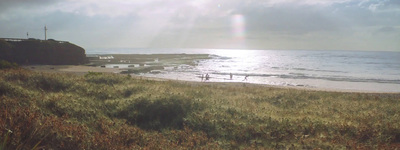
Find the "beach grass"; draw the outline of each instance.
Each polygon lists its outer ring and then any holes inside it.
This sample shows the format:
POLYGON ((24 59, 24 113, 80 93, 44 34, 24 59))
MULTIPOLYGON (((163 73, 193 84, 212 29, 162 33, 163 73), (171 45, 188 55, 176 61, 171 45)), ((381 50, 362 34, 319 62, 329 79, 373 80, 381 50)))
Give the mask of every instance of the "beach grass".
POLYGON ((391 149, 400 148, 400 93, 362 93, 315 91, 300 89, 270 87, 240 83, 207 83, 172 81, 159 81, 135 78, 125 75, 89 72, 84 76, 65 73, 52 73, 34 72, 22 69, 0 69, 0 149, 125 149, 391 149))

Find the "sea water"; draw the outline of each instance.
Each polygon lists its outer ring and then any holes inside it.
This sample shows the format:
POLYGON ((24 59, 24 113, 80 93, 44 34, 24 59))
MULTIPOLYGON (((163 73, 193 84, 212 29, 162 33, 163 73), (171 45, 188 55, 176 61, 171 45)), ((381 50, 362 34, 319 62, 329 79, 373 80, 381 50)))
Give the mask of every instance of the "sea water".
POLYGON ((400 92, 400 52, 381 52, 359 51, 333 51, 317 50, 313 51, 303 50, 249 50, 205 49, 92 49, 87 51, 88 54, 180 54, 184 53, 189 54, 210 54, 211 59, 198 60, 196 66, 186 65, 182 65, 171 68, 167 68, 163 71, 157 74, 150 73, 140 74, 143 76, 191 81, 201 81, 201 75, 209 74, 211 78, 205 82, 240 82, 272 85, 291 86, 338 90, 364 91, 375 92, 400 92), (232 73, 232 79, 229 77, 232 73))

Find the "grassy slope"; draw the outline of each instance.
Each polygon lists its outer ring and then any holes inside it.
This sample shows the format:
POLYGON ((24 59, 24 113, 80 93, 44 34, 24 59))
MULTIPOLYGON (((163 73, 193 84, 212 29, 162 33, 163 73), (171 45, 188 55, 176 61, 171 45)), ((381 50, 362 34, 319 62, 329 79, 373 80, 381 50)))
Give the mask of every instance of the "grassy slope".
POLYGON ((375 149, 380 148, 387 149, 400 148, 400 94, 371 94, 310 91, 252 86, 244 86, 240 84, 214 84, 186 83, 170 81, 155 81, 134 79, 121 75, 90 73, 85 76, 77 76, 69 74, 57 74, 37 73, 24 70, 0 70, 0 149, 31 148, 80 149, 135 149, 139 148, 150 149, 177 149, 196 148, 200 149, 239 148, 252 148, 283 149, 288 148, 303 149, 320 148, 324 149, 361 148, 375 149))

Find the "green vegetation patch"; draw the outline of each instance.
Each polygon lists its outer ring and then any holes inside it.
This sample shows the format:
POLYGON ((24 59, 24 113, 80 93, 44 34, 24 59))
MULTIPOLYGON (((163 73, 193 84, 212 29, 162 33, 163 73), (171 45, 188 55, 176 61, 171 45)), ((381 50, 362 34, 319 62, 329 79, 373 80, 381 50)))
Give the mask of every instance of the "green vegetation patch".
POLYGON ((18 68, 19 66, 15 63, 13 63, 3 60, 0 59, 0 69, 9 69, 18 68))
POLYGON ((190 113, 204 109, 205 105, 201 103, 192 101, 182 96, 172 95, 172 96, 150 100, 143 98, 137 100, 118 113, 118 117, 126 119, 132 124, 135 124, 144 129, 159 130, 167 128, 168 129, 183 129, 184 125, 184 120, 190 113))
POLYGON ((148 73, 154 70, 164 70, 164 67, 162 66, 147 66, 145 67, 140 67, 132 69, 130 69, 120 72, 123 74, 129 74, 133 73, 135 74, 144 73, 148 73))
POLYGON ((0 149, 7 149, 194 149, 395 149, 400 147, 400 94, 348 93, 275 88, 252 85, 216 83, 192 83, 169 81, 158 81, 142 79, 135 79, 125 75, 89 72, 84 76, 56 73, 40 73, 19 69, 0 70, 0 149))

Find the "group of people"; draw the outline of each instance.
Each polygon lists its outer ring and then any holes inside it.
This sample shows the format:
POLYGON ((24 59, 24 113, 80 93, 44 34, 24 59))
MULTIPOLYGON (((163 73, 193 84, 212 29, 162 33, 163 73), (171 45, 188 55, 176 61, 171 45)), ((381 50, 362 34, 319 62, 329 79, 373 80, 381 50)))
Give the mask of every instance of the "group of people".
MULTIPOLYGON (((207 72, 204 76, 204 74, 201 75, 201 81, 208 81, 210 78, 210 76, 207 72)), ((230 80, 233 80, 233 74, 231 73, 228 75, 230 76, 230 80)), ((250 75, 246 75, 243 81, 247 81, 247 79, 249 76, 250 75)))

